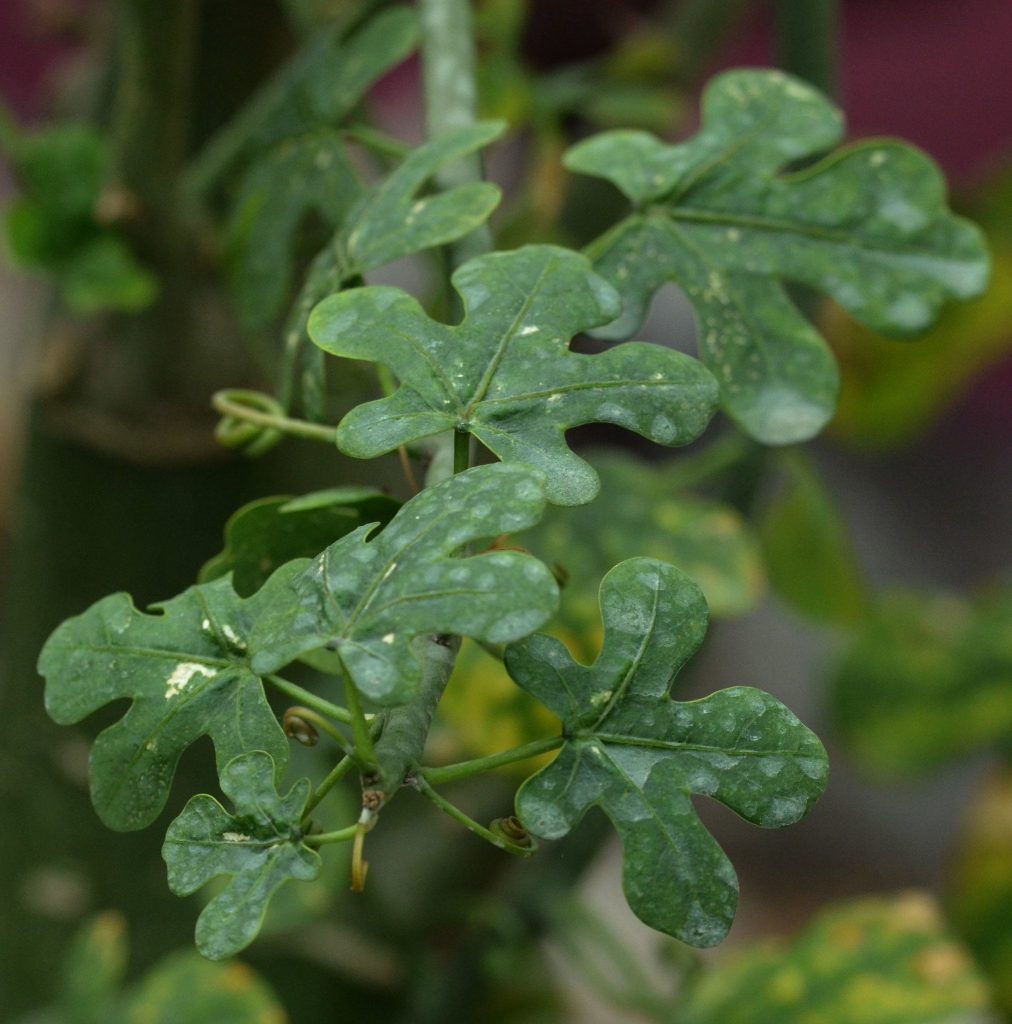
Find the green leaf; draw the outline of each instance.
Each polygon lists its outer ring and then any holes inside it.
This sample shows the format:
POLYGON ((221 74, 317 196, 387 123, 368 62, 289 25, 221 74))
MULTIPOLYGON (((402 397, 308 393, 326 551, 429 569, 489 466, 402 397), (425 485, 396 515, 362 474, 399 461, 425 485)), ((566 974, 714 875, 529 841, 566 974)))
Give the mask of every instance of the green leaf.
POLYGON ((577 254, 553 246, 530 246, 471 260, 456 271, 452 279, 466 309, 462 324, 453 327, 431 320, 413 298, 395 288, 367 287, 327 298, 313 313, 309 329, 315 343, 332 354, 382 363, 402 382, 393 396, 358 406, 343 419, 338 431, 338 446, 354 457, 371 458, 447 429, 470 432, 505 462, 523 462, 546 471, 549 497, 556 504, 588 503, 599 490, 593 469, 566 446, 565 430, 591 422, 612 422, 665 445, 687 444, 702 432, 714 410, 717 386, 696 360, 661 347, 642 343, 626 344, 596 356, 568 352, 568 341, 577 331, 609 321, 619 310, 617 293, 577 254))
POLYGON ((225 549, 207 562, 201 570, 199 580, 204 583, 231 573, 233 586, 241 596, 247 596, 259 589, 279 566, 295 558, 311 557, 350 532, 367 523, 387 524, 398 508, 399 502, 373 488, 346 486, 309 494, 299 498, 283 497, 264 498, 245 505, 230 517, 225 526, 225 549))
POLYGON ((289 292, 293 274, 294 246, 298 230, 308 216, 316 212, 324 224, 334 230, 363 191, 357 176, 348 161, 342 136, 336 129, 322 128, 285 141, 253 163, 246 173, 232 209, 227 240, 230 259, 230 282, 241 317, 248 327, 264 326, 279 313, 289 292))
POLYGON ((272 753, 280 774, 287 761, 287 741, 267 702, 260 679, 250 669, 247 648, 251 626, 264 613, 260 595, 241 601, 227 579, 192 587, 174 599, 153 607, 161 614, 139 613, 126 593, 112 594, 63 624, 50 636, 39 658, 39 671, 46 679, 46 709, 59 724, 73 724, 112 701, 128 698, 134 702, 123 718, 97 736, 90 758, 91 796, 99 816, 110 828, 126 831, 150 825, 165 805, 178 759, 188 746, 206 734, 213 740, 219 771, 238 754, 257 749, 272 753))
POLYGON ((608 569, 627 558, 642 554, 675 565, 697 581, 713 615, 722 617, 742 614, 755 604, 763 589, 764 575, 757 544, 747 524, 732 506, 683 491, 678 482, 679 465, 653 462, 601 450, 592 453, 592 461, 602 481, 601 493, 592 504, 570 508, 550 508, 544 520, 524 537, 524 545, 547 564, 560 563, 570 577, 562 601, 562 619, 568 628, 581 633, 599 629, 595 586, 608 569))
POLYGON ((932 161, 910 145, 879 139, 842 150, 801 171, 784 173, 792 162, 816 156, 839 142, 843 131, 842 115, 826 98, 802 82, 775 70, 730 71, 714 79, 704 93, 702 130, 689 142, 669 147, 647 133, 623 131, 602 134, 572 148, 565 161, 571 170, 609 179, 635 203, 636 211, 588 248, 596 269, 622 292, 624 313, 599 334, 609 338, 627 337, 638 327, 654 294, 667 282, 677 282, 697 310, 700 356, 719 381, 725 410, 751 435, 768 444, 792 443, 812 437, 831 418, 839 386, 835 363, 822 339, 789 299, 779 278, 827 291, 861 323, 889 335, 908 336, 929 327, 946 299, 971 297, 983 291, 989 274, 986 250, 977 228, 947 211, 944 181, 932 161))
POLYGON ((678 1024, 855 1024, 998 1024, 990 1010, 987 988, 964 949, 952 940, 931 897, 916 892, 890 898, 862 900, 822 914, 787 947, 766 946, 751 950, 705 973, 679 1005, 678 1024))
POLYGON ((62 963, 60 1006, 69 1024, 107 1024, 118 999, 126 968, 127 955, 126 926, 124 918, 118 913, 110 911, 96 915, 78 932, 62 963))
POLYGON ((251 644, 254 669, 269 673, 304 653, 327 645, 336 651, 358 689, 369 698, 383 704, 402 704, 413 694, 420 680, 421 666, 411 648, 412 638, 433 634, 462 635, 500 644, 526 635, 543 624, 557 606, 557 589, 551 573, 532 557, 513 551, 491 551, 464 558, 451 557, 470 545, 529 527, 541 516, 545 503, 543 476, 532 467, 495 465, 472 469, 424 491, 408 502, 374 540, 369 539, 373 526, 361 527, 332 545, 295 575, 276 574, 259 593, 269 610, 255 627, 251 644))
POLYGON ((111 232, 101 232, 77 250, 56 268, 58 283, 62 296, 70 309, 76 313, 88 315, 107 310, 126 312, 139 312, 152 304, 158 295, 159 287, 156 277, 138 263, 126 241, 111 232))
POLYGON ((496 121, 473 124, 429 142, 413 150, 384 181, 364 195, 348 216, 335 242, 344 279, 348 279, 405 256, 459 239, 481 225, 499 202, 502 193, 498 187, 485 182, 462 184, 418 199, 419 190, 442 168, 487 145, 503 134, 507 124, 496 121))
POLYGON ((1012 1016, 1012 769, 1006 764, 995 769, 971 805, 950 868, 946 886, 946 908, 954 929, 969 946, 992 983, 996 1003, 1007 1017, 1012 1016))
POLYGON ((196 926, 196 946, 205 957, 216 961, 233 955, 251 943, 260 929, 271 895, 289 880, 313 881, 322 869, 319 854, 304 844, 300 822, 312 788, 308 779, 300 779, 283 798, 275 787, 276 767, 269 753, 254 751, 229 761, 221 773, 221 788, 236 810, 230 814, 211 796, 204 794, 193 797, 168 829, 162 853, 168 868, 168 885, 175 895, 188 896, 219 875, 231 876, 230 884, 203 909, 196 926))
POLYGON ((632 910, 647 924, 694 946, 711 946, 722 940, 733 919, 739 889, 732 866, 693 810, 691 795, 709 795, 754 824, 779 828, 803 818, 825 786, 828 761, 820 742, 787 708, 766 693, 742 686, 721 691, 700 700, 676 704, 668 694, 673 678, 702 642, 706 627, 706 604, 697 586, 678 569, 652 559, 638 558, 622 562, 603 579, 600 595, 605 641, 593 666, 579 665, 559 641, 541 634, 508 647, 505 665, 516 682, 561 717, 566 741, 555 760, 524 783, 517 795, 517 812, 531 833, 552 840, 567 835, 591 806, 600 806, 620 833, 624 848, 623 887, 632 910))
POLYGON ((245 964, 240 962, 225 964, 210 963, 191 951, 164 958, 133 991, 123 1011, 122 1024, 285 1024, 288 1019, 276 996, 266 983, 245 964))
POLYGON ((834 723, 860 765, 870 772, 885 775, 920 774, 950 760, 1012 743, 1012 702, 1008 699, 1012 680, 1012 593, 1006 590, 985 598, 975 606, 953 596, 898 593, 882 597, 832 672, 830 699, 834 723))
POLYGON ((792 609, 815 620, 841 624, 855 624, 867 613, 870 596, 868 585, 862 574, 845 525, 832 497, 825 488, 814 467, 797 452, 782 462, 788 476, 787 485, 765 511, 761 526, 763 551, 770 582, 777 595, 792 609))
POLYGON ((213 187, 241 158, 270 149, 284 141, 327 126, 335 126, 345 119, 379 78, 409 55, 417 41, 417 23, 414 13, 405 7, 395 7, 376 15, 347 39, 342 38, 341 25, 316 33, 315 39, 258 92, 236 117, 208 143, 188 172, 185 185, 187 191, 201 193, 213 187))

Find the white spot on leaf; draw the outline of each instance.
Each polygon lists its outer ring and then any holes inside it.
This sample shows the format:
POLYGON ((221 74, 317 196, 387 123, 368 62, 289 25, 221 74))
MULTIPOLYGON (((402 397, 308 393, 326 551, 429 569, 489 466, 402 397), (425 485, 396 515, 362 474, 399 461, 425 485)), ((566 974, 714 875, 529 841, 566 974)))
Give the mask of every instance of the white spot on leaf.
POLYGON ((200 664, 183 662, 177 665, 169 677, 166 684, 165 699, 170 699, 178 695, 189 683, 194 676, 198 675, 208 678, 214 677, 217 673, 212 669, 200 664))

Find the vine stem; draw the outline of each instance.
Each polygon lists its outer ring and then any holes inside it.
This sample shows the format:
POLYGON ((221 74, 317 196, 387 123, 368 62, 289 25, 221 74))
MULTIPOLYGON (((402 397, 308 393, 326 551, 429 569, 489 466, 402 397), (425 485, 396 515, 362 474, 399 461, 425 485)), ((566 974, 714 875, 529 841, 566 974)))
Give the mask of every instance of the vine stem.
POLYGON ((470 464, 470 434, 464 431, 454 430, 454 458, 453 473, 457 474, 467 470, 470 464))
POLYGON ((310 814, 332 788, 344 778, 355 765, 355 759, 350 755, 345 755, 335 766, 313 791, 306 804, 303 814, 303 823, 307 820, 310 814))
POLYGON ((223 416, 280 431, 288 435, 335 445, 337 433, 336 428, 289 417, 280 413, 274 413, 256 409, 235 400, 235 393, 232 389, 216 392, 212 398, 212 407, 223 416))
POLYGON ((357 688, 342 659, 341 664, 346 696, 351 718, 351 723, 357 759, 362 767, 374 768, 377 764, 377 757, 368 723, 362 708, 357 688))
POLYGON ((359 825, 355 824, 342 829, 326 833, 305 836, 303 841, 306 845, 313 846, 318 846, 328 844, 351 841, 355 839, 359 829, 359 825))
POLYGON ((334 720, 353 725, 353 715, 348 709, 332 703, 295 684, 278 675, 266 675, 263 679, 276 689, 309 708, 334 720))
POLYGON ((522 846, 512 842, 504 836, 496 834, 470 817, 455 805, 448 801, 435 791, 423 775, 419 774, 411 778, 411 785, 450 817, 472 832, 498 848, 517 856, 530 857, 537 849, 533 846, 522 846))
POLYGON ((431 784, 438 785, 463 779, 520 761, 529 759, 554 750, 561 746, 564 741, 563 735, 530 742, 497 754, 440 767, 423 768, 419 774, 431 784))
MULTIPOLYGON (((422 36, 421 49, 427 137, 432 140, 475 123, 477 118, 476 58, 470 0, 420 0, 419 9, 422 36)), ((441 190, 482 179, 481 157, 474 153, 442 169, 434 177, 441 190)), ((491 232, 483 225, 451 247, 451 262, 454 267, 492 249, 491 232)))

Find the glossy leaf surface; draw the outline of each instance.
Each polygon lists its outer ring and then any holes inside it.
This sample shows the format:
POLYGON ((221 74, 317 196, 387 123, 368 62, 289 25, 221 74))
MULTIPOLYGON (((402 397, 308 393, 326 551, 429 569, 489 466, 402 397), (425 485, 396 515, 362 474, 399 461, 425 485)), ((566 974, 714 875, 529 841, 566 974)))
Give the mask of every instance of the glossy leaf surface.
POLYGON ((669 147, 647 133, 624 131, 603 134, 573 148, 565 161, 571 170, 610 179, 633 203, 636 211, 589 247, 596 269, 621 291, 623 314, 599 333, 604 337, 624 338, 637 329, 655 292, 668 281, 683 288, 698 314, 700 356, 720 383, 724 408, 753 436, 766 443, 785 444, 810 438, 829 420, 835 406, 839 382, 835 362, 821 338, 788 297, 780 280, 802 283, 827 292, 861 323, 886 334, 908 336, 929 327, 944 300, 979 295, 987 281, 989 260, 978 229, 947 211, 943 177, 929 158, 912 147, 892 140, 877 140, 843 149, 798 172, 787 171, 794 161, 810 159, 838 144, 843 133, 842 115, 828 100, 809 86, 776 70, 729 71, 713 80, 704 93, 701 131, 686 143, 669 147))
POLYGON ((476 182, 457 186, 428 195, 418 196, 423 186, 443 167, 487 145, 503 134, 506 126, 503 122, 485 122, 468 126, 426 143, 414 150, 379 184, 367 193, 349 213, 336 240, 339 261, 346 279, 419 251, 448 243, 464 236, 483 223, 498 203, 501 195, 500 188, 486 182, 476 182))
POLYGON ((526 528, 539 519, 545 506, 544 477, 531 467, 496 465, 472 469, 424 491, 409 501, 373 540, 371 527, 361 527, 334 544, 295 574, 277 574, 259 593, 272 609, 253 631, 254 669, 270 673, 305 652, 327 645, 334 649, 363 695, 385 704, 403 703, 417 687, 422 667, 410 647, 413 638, 430 634, 465 635, 496 643, 510 642, 539 628, 557 607, 557 588, 550 571, 532 557, 515 551, 492 551, 463 558, 450 557, 466 546, 526 528))
POLYGON ((263 610, 258 596, 241 602, 227 579, 193 587, 155 608, 156 614, 139 613, 126 593, 111 594, 53 632, 39 658, 39 671, 46 679, 46 709, 58 724, 73 724, 114 700, 129 698, 133 703, 122 719, 102 732, 95 742, 90 759, 91 795, 98 814, 109 827, 120 830, 140 829, 153 821, 164 807, 178 760, 186 748, 205 734, 213 740, 219 771, 238 754, 257 749, 271 752, 280 772, 287 762, 287 741, 265 698, 262 683, 249 667, 247 649, 251 626, 263 610))
POLYGON ((910 775, 928 771, 950 760, 1012 743, 1012 703, 1009 698, 1012 675, 1012 594, 1002 590, 973 605, 954 596, 901 593, 886 596, 874 608, 832 672, 831 706, 836 727, 864 770, 885 775, 910 775))
POLYGON ((269 754, 259 750, 233 759, 221 773, 221 788, 235 808, 231 814, 213 797, 203 794, 193 797, 168 829, 162 853, 168 868, 168 885, 175 895, 188 896, 219 875, 233 876, 227 887, 207 904, 197 921, 196 940, 200 952, 213 961, 232 956, 251 942, 259 931, 272 894, 289 880, 313 881, 322 869, 319 855, 303 843, 300 821, 311 790, 309 779, 300 779, 284 797, 275 789, 275 766, 269 754))
POLYGON ((565 430, 591 422, 614 423, 664 445, 685 444, 701 434, 714 410, 717 386, 699 363, 681 354, 649 344, 631 342, 594 356, 570 352, 567 345, 575 332, 610 321, 620 309, 617 293, 576 253, 550 246, 532 246, 473 259, 456 271, 452 279, 466 309, 462 324, 450 327, 429 318, 415 299, 395 288, 369 287, 331 297, 316 308, 310 321, 310 335, 319 346, 332 354, 382 363, 402 382, 393 396, 358 406, 341 421, 338 446, 354 457, 370 458, 450 428, 471 433, 505 462, 521 462, 538 467, 547 474, 549 501, 572 505, 590 501, 599 489, 595 471, 566 445, 565 430))
POLYGON ((541 634, 507 648, 506 666, 515 681, 562 718, 566 741, 555 761, 525 782, 517 794, 517 811, 529 831, 548 840, 567 834, 593 805, 601 807, 618 830, 624 846, 623 886, 631 908, 645 923, 693 945, 712 946, 724 937, 733 919, 738 895, 737 880, 729 861, 696 815, 691 796, 711 796, 754 824, 781 828, 805 815, 824 788, 828 764, 821 743, 787 708, 763 691, 736 686, 695 702, 675 703, 667 695, 674 677, 702 642, 707 620, 706 604, 697 586, 678 569, 652 559, 638 558, 621 563, 601 583, 604 641, 598 660, 590 667, 577 664, 561 642, 541 634))
POLYGON ((278 567, 293 559, 313 556, 353 530, 367 523, 387 524, 400 506, 396 500, 371 487, 345 486, 297 497, 270 497, 249 503, 232 515, 225 526, 225 549, 207 562, 200 572, 200 582, 206 582, 231 573, 234 588, 242 596, 248 596, 260 588, 278 567))
POLYGON ((995 1024, 998 1018, 990 1012, 987 987, 964 949, 953 941, 934 902, 926 894, 910 893, 889 899, 868 899, 824 913, 785 948, 761 947, 738 956, 706 973, 679 1007, 680 1024, 847 1024, 995 1024))

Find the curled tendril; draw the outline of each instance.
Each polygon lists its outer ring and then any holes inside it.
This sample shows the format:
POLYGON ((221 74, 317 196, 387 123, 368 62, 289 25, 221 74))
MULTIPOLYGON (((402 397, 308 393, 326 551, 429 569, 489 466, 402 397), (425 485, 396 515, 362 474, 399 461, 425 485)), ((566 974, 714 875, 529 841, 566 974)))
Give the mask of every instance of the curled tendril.
POLYGON ((261 392, 243 389, 230 389, 217 392, 212 399, 213 408, 223 415, 215 430, 215 439, 225 447, 242 450, 247 456, 256 457, 263 455, 276 446, 284 438, 284 432, 261 421, 268 418, 281 418, 285 415, 282 406, 271 396, 261 392))
POLYGON ((286 735, 304 746, 312 747, 317 745, 319 741, 319 733, 314 725, 299 713, 301 709, 295 708, 288 708, 283 717, 283 727, 286 735))
POLYGON ((520 820, 514 815, 497 818, 490 823, 489 831, 501 838, 513 846, 518 847, 525 851, 532 851, 536 849, 537 843, 524 827, 520 820))

